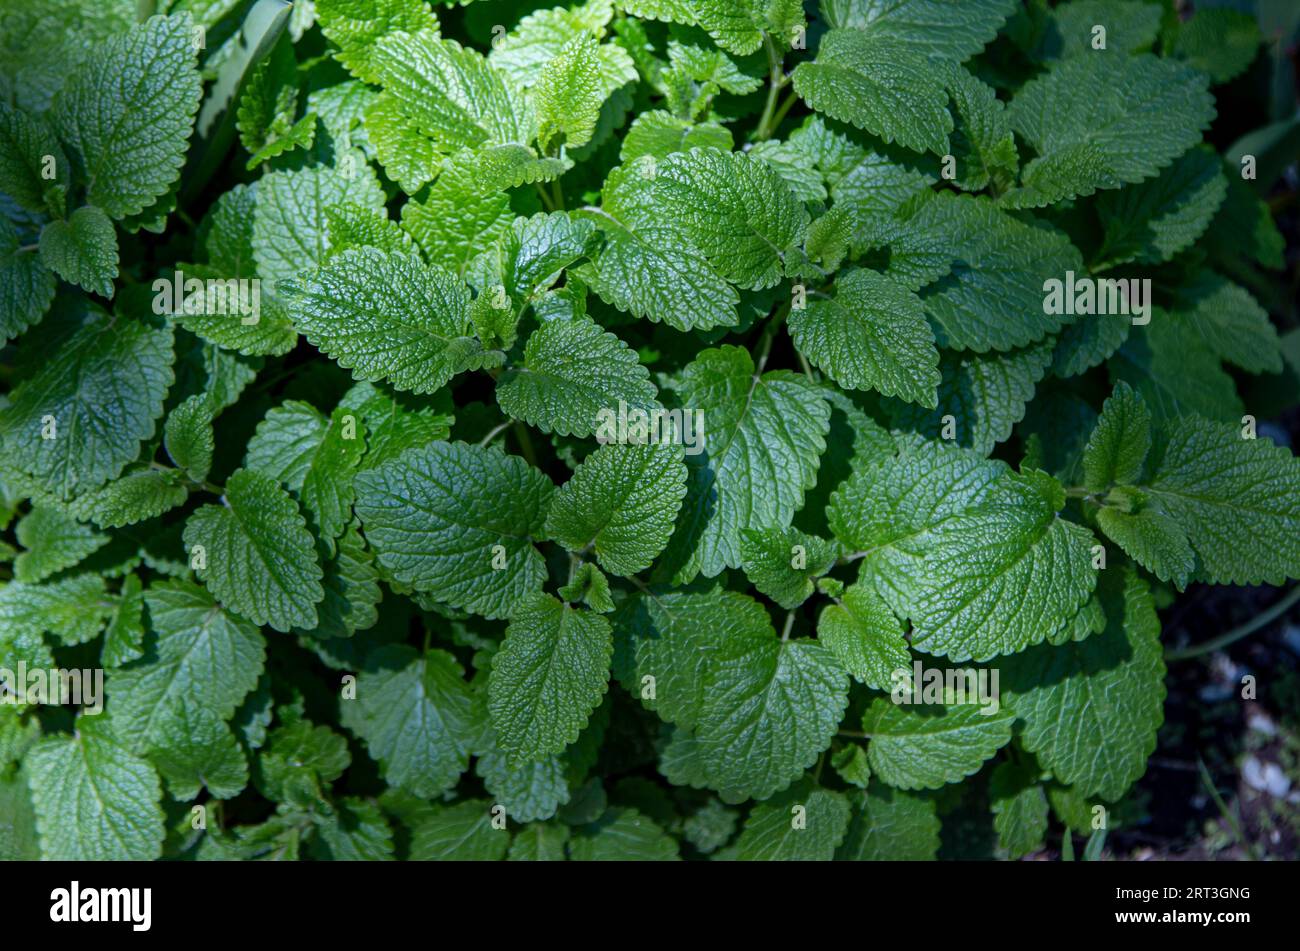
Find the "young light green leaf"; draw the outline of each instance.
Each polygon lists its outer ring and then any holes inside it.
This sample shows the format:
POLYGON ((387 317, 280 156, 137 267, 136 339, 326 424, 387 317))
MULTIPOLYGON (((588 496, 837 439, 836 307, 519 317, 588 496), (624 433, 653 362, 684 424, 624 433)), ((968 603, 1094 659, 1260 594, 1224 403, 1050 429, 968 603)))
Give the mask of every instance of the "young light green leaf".
POLYGON ((894 670, 910 669, 911 657, 901 624, 887 603, 866 584, 860 582, 847 588, 841 599, 823 609, 817 624, 818 640, 829 648, 844 668, 856 680, 878 690, 892 689, 894 670))

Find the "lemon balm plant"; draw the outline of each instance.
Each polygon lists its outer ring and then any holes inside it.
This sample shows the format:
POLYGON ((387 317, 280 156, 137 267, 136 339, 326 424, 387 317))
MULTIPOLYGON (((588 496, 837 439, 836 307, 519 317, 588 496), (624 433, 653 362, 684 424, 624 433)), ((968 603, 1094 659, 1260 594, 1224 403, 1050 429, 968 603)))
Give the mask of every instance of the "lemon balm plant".
POLYGON ((1286 155, 1213 141, 1217 95, 1265 55, 1255 20, 1230 10, 1175 11, 1171 2, 962 0, 593 0, 580 4, 334 0, 233 4, 4 0, 0 12, 0 828, 4 858, 925 859, 975 840, 1012 859, 1120 824, 1162 725, 1166 675, 1158 611, 1193 584, 1280 585, 1300 575, 1300 461, 1257 428, 1252 378, 1284 371, 1284 344, 1268 313, 1284 246, 1264 198, 1286 155))

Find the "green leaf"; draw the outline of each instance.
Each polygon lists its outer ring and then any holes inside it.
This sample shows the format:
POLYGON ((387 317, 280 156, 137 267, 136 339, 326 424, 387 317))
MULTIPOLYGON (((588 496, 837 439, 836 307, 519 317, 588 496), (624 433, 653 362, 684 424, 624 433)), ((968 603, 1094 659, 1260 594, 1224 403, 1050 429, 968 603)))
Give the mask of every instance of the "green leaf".
POLYGON ((596 450, 577 468, 570 480, 556 492, 547 517, 546 534, 571 551, 579 552, 591 545, 602 568, 616 575, 630 576, 646 569, 669 541, 685 490, 686 472, 681 447, 674 444, 651 442, 640 445, 605 445, 596 450))
POLYGON ((437 33, 438 23, 426 0, 314 0, 318 21, 325 36, 340 48, 337 57, 353 74, 371 82, 374 74, 370 61, 376 53, 376 44, 385 35, 401 31, 415 33, 426 29, 437 33))
POLYGON ((272 172, 258 180, 250 241, 259 277, 275 290, 280 281, 299 279, 307 272, 326 263, 330 248, 327 209, 347 202, 375 210, 383 205, 383 196, 373 172, 349 154, 342 159, 350 164, 344 169, 322 166, 272 172))
POLYGON ((511 225, 514 219, 508 195, 496 190, 483 191, 473 182, 472 169, 452 160, 444 169, 422 200, 410 200, 403 205, 401 223, 420 246, 429 262, 443 267, 463 277, 469 262, 484 248, 495 242, 511 225))
POLYGON ((381 95, 365 109, 363 124, 367 138, 374 147, 377 159, 390 179, 396 181, 406 194, 413 194, 436 176, 440 163, 440 157, 435 143, 420 132, 413 122, 402 113, 397 100, 387 94, 381 95))
POLYGON ((50 507, 36 506, 20 519, 15 530, 16 539, 25 550, 18 554, 13 563, 13 579, 23 583, 36 583, 78 563, 108 543, 109 538, 80 523, 62 510, 50 507))
POLYGON ((506 456, 500 450, 439 442, 406 452, 376 468, 358 473, 356 510, 381 566, 398 580, 451 605, 493 618, 507 617, 519 598, 539 590, 545 578, 545 562, 531 541, 542 536, 545 517, 554 490, 549 480, 518 457, 506 456))
POLYGON ((995 180, 1000 184, 1012 182, 1018 169, 1019 160, 1009 119, 1003 103, 997 97, 994 89, 977 79, 963 67, 952 67, 947 85, 954 122, 950 143, 956 167, 955 183, 965 191, 979 191, 995 180))
POLYGON ((819 390, 802 377, 782 370, 757 376, 750 354, 738 347, 726 346, 701 352, 682 372, 680 391, 682 405, 703 412, 708 426, 703 454, 691 458, 696 466, 682 510, 684 517, 664 557, 684 582, 699 573, 713 578, 725 567, 741 566, 741 532, 746 529, 786 528, 803 503, 805 491, 814 485, 831 413, 819 390))
POLYGON ((356 700, 342 702, 343 724, 364 740, 372 756, 382 764, 385 781, 418 797, 430 799, 452 787, 468 766, 468 753, 478 731, 470 689, 461 667, 449 652, 433 649, 420 654, 405 645, 391 645, 370 653, 356 684, 356 700))
POLYGON ((599 820, 578 830, 569 843, 570 858, 574 861, 674 861, 679 858, 677 843, 662 830, 655 822, 632 809, 613 808, 607 811, 599 820))
POLYGON ((874 389, 883 394, 900 397, 927 406, 935 406, 935 390, 940 381, 939 356, 921 301, 910 291, 886 277, 868 270, 855 270, 836 279, 834 298, 811 301, 806 308, 790 312, 789 328, 797 347, 820 369, 845 388, 874 389))
POLYGON ((982 352, 1023 346, 1057 330, 1071 319, 1068 315, 1048 313, 1044 305, 1044 282, 1050 279, 1062 280, 1066 272, 1083 270, 1079 253, 1063 235, 1043 225, 1020 220, 1001 211, 987 198, 943 193, 923 205, 902 228, 913 240, 926 242, 944 265, 941 273, 930 272, 921 284, 930 283, 920 295, 934 324, 940 346, 982 352))
POLYGON ((104 643, 101 652, 101 662, 106 668, 118 667, 142 656, 144 652, 144 640, 145 636, 144 617, 145 602, 142 585, 137 575, 131 573, 123 580, 116 608, 104 634, 104 643))
POLYGON ((1143 397, 1156 420, 1167 420, 1194 414, 1220 421, 1239 420, 1244 410, 1233 379, 1222 367, 1220 359, 1190 322, 1176 320, 1168 313, 1155 307, 1150 325, 1134 329, 1128 340, 1107 363, 1112 383, 1125 381, 1143 397))
POLYGON ((694 148, 713 148, 730 153, 735 142, 729 129, 715 122, 694 123, 664 110, 650 110, 639 115, 634 119, 623 140, 620 152, 620 160, 627 165, 644 156, 651 156, 657 161, 662 161, 675 152, 687 152, 694 148))
POLYGON ((67 221, 57 220, 49 222, 42 231, 40 241, 40 256, 43 263, 62 278, 102 297, 113 298, 113 280, 118 276, 118 250, 116 234, 111 220, 97 207, 86 205, 76 210, 67 221))
POLYGON ((595 432, 606 414, 617 414, 621 404, 647 412, 659 409, 655 386, 648 380, 649 372, 639 363, 636 351, 588 317, 571 320, 547 320, 530 335, 525 348, 522 367, 505 371, 497 383, 497 399, 505 413, 544 430, 562 435, 588 436, 595 432))
POLYGON ((1281 584, 1300 573, 1300 459, 1266 439, 1243 439, 1238 425, 1224 425, 1191 416, 1170 423, 1152 453, 1148 464, 1149 478, 1142 487, 1154 510, 1171 518, 1185 533, 1198 558, 1196 579, 1221 584, 1281 584))
POLYGON ((153 637, 143 658, 110 672, 109 687, 114 728, 121 742, 140 753, 152 747, 167 746, 178 736, 173 720, 183 715, 182 706, 193 702, 201 711, 188 716, 197 724, 205 713, 228 723, 249 692, 253 690, 264 667, 266 644, 257 627, 218 604, 207 591, 188 581, 172 581, 154 585, 144 594, 153 637))
POLYGON ((106 598, 103 579, 91 574, 82 574, 39 585, 31 585, 13 582, 0 589, 0 619, 4 633, 18 639, 33 638, 38 641, 42 633, 52 633, 63 645, 76 645, 93 640, 103 628, 112 605, 106 598))
POLYGON ((976 773, 985 762, 1010 741, 1015 715, 1007 710, 998 710, 970 702, 944 705, 904 706, 887 698, 876 698, 863 716, 863 729, 870 737, 867 751, 873 774, 889 785, 902 789, 935 789, 976 773))
POLYGON ((1192 283, 1180 288, 1179 301, 1170 316, 1171 320, 1183 323, 1203 340, 1206 346, 1218 357, 1252 373, 1281 373, 1283 366, 1278 334, 1267 313, 1246 290, 1212 272, 1200 272, 1192 283))
POLYGON ((207 566, 198 570, 199 577, 219 600, 258 625, 266 624, 282 632, 295 627, 314 627, 317 622, 316 604, 323 600, 322 575, 310 533, 296 503, 269 476, 243 468, 228 479, 222 505, 205 505, 189 517, 184 533, 185 544, 193 559, 195 546, 203 546, 207 566))
POLYGON ((170 17, 155 16, 126 33, 104 39, 71 74, 56 97, 52 110, 60 137, 79 163, 79 170, 86 182, 86 200, 117 220, 141 213, 168 192, 179 177, 200 99, 200 83, 191 17, 184 14, 170 17))
POLYGON ((820 788, 808 783, 802 783, 767 801, 758 804, 750 814, 731 853, 737 861, 830 861, 844 838, 849 823, 850 813, 849 803, 843 794, 820 788))
POLYGON ((1105 54, 1119 57, 1151 49, 1160 31, 1162 13, 1159 5, 1125 0, 1076 0, 1059 6, 1051 11, 1038 51, 1049 59, 1105 54), (1102 35, 1094 32, 1097 25, 1104 28, 1104 46, 1099 50, 1095 44, 1102 41, 1102 35))
POLYGON ((1053 353, 1050 341, 1008 352, 981 354, 945 352, 941 355, 937 406, 927 412, 913 405, 894 402, 886 405, 893 423, 899 429, 921 433, 931 438, 950 439, 985 455, 1011 436, 1015 424, 1021 421, 1039 383, 1051 364, 1053 353))
POLYGON ((1141 478, 1144 463, 1151 446, 1151 414, 1142 400, 1130 387, 1120 382, 1106 401, 1083 456, 1084 484, 1089 491, 1100 492, 1115 484, 1133 484, 1141 478))
POLYGON ((14 107, 7 103, 0 104, 0 189, 25 210, 38 214, 48 211, 52 214, 62 216, 68 187, 70 166, 53 130, 43 116, 14 107), (46 173, 52 171, 56 178, 49 179, 46 173))
POLYGON ((44 315, 54 298, 58 278, 42 263, 36 248, 25 247, 18 230, 8 217, 0 216, 0 346, 17 337, 44 315))
MULTIPOLYGON (((604 235, 604 244, 578 272, 596 294, 619 310, 685 331, 735 325, 739 296, 690 239, 685 230, 674 223, 655 205, 653 167, 643 162, 611 170, 603 186, 601 210, 584 210, 604 235)), ((630 132, 624 148, 632 139, 630 132)))
POLYGON ((1009 193, 1003 200, 1012 207, 1034 207, 1144 181, 1200 140, 1200 134, 1216 115, 1204 76, 1181 64, 1143 54, 1125 58, 1083 55, 1057 63, 1046 74, 1027 83, 1009 104, 1011 125, 1039 154, 1024 167, 1021 188, 1009 193))
POLYGON ((862 578, 870 578, 896 613, 913 621, 912 647, 961 660, 1018 651, 1059 630, 1072 619, 1092 591, 1097 576, 1091 566, 1091 533, 1055 515, 1066 501, 1061 486, 1042 472, 1013 473, 1001 463, 982 461, 977 455, 926 441, 904 447, 898 456, 858 471, 832 496, 829 521, 839 541, 864 553, 862 578))
POLYGON ((26 759, 32 801, 36 813, 42 858, 54 861, 150 861, 161 856, 164 831, 164 816, 159 804, 162 792, 155 768, 120 745, 104 717, 78 717, 74 735, 48 736, 31 749, 26 759))
POLYGON ((910 669, 911 657, 901 624, 887 603, 866 584, 860 582, 847 588, 841 599, 823 609, 817 624, 818 641, 827 646, 844 668, 859 682, 878 690, 891 689, 894 670, 910 669))
POLYGON ((517 832, 510 846, 509 861, 566 861, 566 847, 570 834, 567 826, 549 823, 533 822, 517 832))
POLYGON ((431 399, 393 392, 384 387, 359 382, 352 387, 339 403, 339 408, 355 412, 366 433, 367 449, 361 468, 370 469, 398 456, 407 449, 448 438, 452 420, 450 400, 445 397, 431 399))
POLYGON ((169 709, 166 717, 159 721, 149 757, 166 781, 169 794, 179 801, 194 800, 204 787, 217 799, 229 799, 238 795, 247 786, 249 774, 244 754, 229 727, 208 709, 191 700, 183 698, 169 709))
POLYGON ((337 550, 331 559, 323 563, 322 585, 326 595, 317 607, 318 624, 308 632, 316 638, 343 638, 373 627, 378 618, 377 608, 382 598, 373 553, 366 547, 358 531, 358 524, 354 519, 337 541, 337 550))
POLYGON ((934 801, 874 783, 867 791, 848 793, 853 809, 853 815, 845 841, 836 854, 836 859, 858 861, 923 861, 934 860, 939 847, 940 824, 934 801))
POLYGON ((886 141, 920 152, 929 151, 941 156, 949 152, 948 134, 954 129, 948 110, 942 70, 937 70, 924 54, 909 47, 907 43, 875 31, 832 29, 822 37, 815 61, 799 63, 793 74, 794 89, 811 109, 861 128, 886 141))
POLYGON ((1003 700, 1023 725, 1022 741, 1039 763, 1063 783, 1077 786, 1083 795, 1099 795, 1110 801, 1118 799, 1145 770, 1147 758, 1154 750, 1163 712, 1165 670, 1159 640, 1160 626, 1148 586, 1132 569, 1115 568, 1103 573, 1100 591, 1107 622, 1105 632, 1057 647, 1041 646, 1003 661, 1003 700))
POLYGON ((1090 595, 1097 580, 1090 549, 1095 540, 1088 530, 1056 516, 1065 501, 1060 485, 1044 473, 1031 471, 1024 476, 1007 474, 985 503, 934 526, 923 544, 925 578, 921 581, 911 606, 912 648, 960 661, 972 658, 979 660, 1024 649, 1066 625, 1090 595))
POLYGON ((768 163, 741 153, 726 153, 710 147, 672 155, 658 168, 654 178, 653 200, 656 207, 697 246, 721 276, 743 288, 759 290, 779 282, 787 253, 802 241, 810 218, 787 185, 768 163))
MULTIPOLYGON (((566 777, 564 760, 558 756, 551 756, 544 759, 514 763, 507 753, 494 749, 486 752, 477 759, 476 770, 494 801, 505 807, 508 817, 519 822, 531 822, 552 818, 559 807, 570 802, 570 793, 566 777)), ((511 859, 515 859, 515 852, 512 847, 511 859)), ((564 855, 561 844, 560 859, 564 855)))
POLYGON ((993 822, 1000 846, 1011 859, 1018 859, 1042 847, 1048 827, 1048 803, 1044 787, 1036 781, 1032 770, 1006 762, 997 765, 991 776, 990 789, 994 818, 993 822))
POLYGON ((865 0, 825 0, 823 12, 831 27, 865 30, 872 35, 892 38, 931 58, 964 61, 979 51, 992 39, 1015 8, 1014 0, 963 0, 958 4, 937 0, 899 0, 886 4, 865 0))
POLYGON ((818 642, 806 639, 778 640, 768 622, 765 629, 722 643, 706 667, 702 706, 695 733, 704 770, 710 786, 718 790, 727 802, 748 798, 763 799, 784 789, 806 770, 828 746, 847 706, 848 678, 829 650, 818 642))
POLYGON ((806 535, 793 527, 782 530, 773 529, 743 530, 741 537, 742 567, 753 586, 787 610, 795 609, 813 594, 815 579, 827 573, 834 565, 840 553, 838 545, 815 536, 806 535))
POLYGON ((346 251, 330 259, 310 277, 281 285, 292 321, 317 348, 364 381, 389 380, 397 389, 430 394, 445 385, 455 374, 492 364, 492 358, 472 335, 469 318, 469 292, 463 283, 439 266, 421 264, 410 255, 368 248, 346 251))
POLYGON ((49 327, 38 345, 45 356, 37 370, 11 390, 8 407, 0 408, 0 443, 23 471, 39 480, 44 489, 63 499, 97 487, 120 474, 127 463, 138 455, 141 441, 153 437, 166 392, 173 382, 171 329, 156 329, 141 321, 121 317, 114 319, 91 311, 79 326, 49 327))
POLYGON ((591 35, 584 33, 565 44, 544 67, 533 90, 539 122, 538 143, 546 150, 557 135, 563 135, 566 147, 577 148, 590 141, 606 94, 600 79, 600 66, 597 42, 591 35))
POLYGON ((569 607, 551 596, 538 594, 520 601, 514 610, 500 651, 495 655, 488 685, 488 708, 500 748, 520 759, 537 759, 560 752, 577 738, 607 689, 612 642, 609 622, 597 614, 569 607))
POLYGON ((213 429, 213 413, 206 394, 199 394, 188 398, 170 412, 164 427, 164 444, 168 454, 178 467, 185 470, 189 477, 196 482, 204 482, 211 468, 215 446, 215 439, 213 429))
POLYGON ((512 143, 527 144, 535 135, 538 118, 527 97, 478 52, 461 46, 457 41, 439 39, 435 30, 424 29, 413 33, 395 32, 383 37, 371 48, 369 74, 363 78, 381 85, 422 132, 436 141, 442 150, 450 152, 458 148, 512 143))
POLYGON ((1155 264, 1169 260, 1192 244, 1204 233, 1224 199, 1228 188, 1220 159, 1208 147, 1198 146, 1187 151, 1156 177, 1129 188, 1105 192, 1097 197, 1096 208, 1104 227, 1103 243, 1097 253, 1094 270, 1126 263, 1155 264))
POLYGON ((1224 83, 1243 73, 1254 60, 1263 39, 1255 17, 1246 12, 1230 9, 1199 8, 1189 20, 1179 23, 1174 37, 1171 55, 1208 74, 1214 83, 1224 83))
MULTIPOLYGON (((155 282, 155 307, 166 311, 186 329, 210 342, 246 355, 280 355, 293 349, 299 337, 283 311, 283 306, 270 293, 264 294, 260 283, 248 285, 247 296, 239 300, 249 312, 234 320, 228 291, 224 307, 193 309, 175 305, 172 288, 173 281, 162 279, 155 282)), ((204 246, 208 262, 205 266, 189 266, 182 276, 220 281, 259 280, 255 257, 254 240, 256 209, 261 189, 257 184, 250 186, 238 185, 222 195, 213 206, 203 224, 206 234, 204 246)))
POLYGON ((486 800, 469 800, 451 805, 438 807, 413 829, 410 858, 415 861, 497 861, 504 857, 510 845, 510 833, 504 829, 493 828, 491 811, 492 803, 486 800))

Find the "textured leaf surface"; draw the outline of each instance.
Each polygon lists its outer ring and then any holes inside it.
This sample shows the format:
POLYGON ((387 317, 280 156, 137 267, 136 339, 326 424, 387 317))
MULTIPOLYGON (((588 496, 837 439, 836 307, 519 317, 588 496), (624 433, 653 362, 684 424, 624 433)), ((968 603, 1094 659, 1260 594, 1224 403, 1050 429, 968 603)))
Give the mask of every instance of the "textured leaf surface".
POLYGON ((513 613, 500 651, 495 655, 489 685, 488 708, 502 748, 520 758, 535 759, 561 751, 576 738, 607 689, 612 643, 609 622, 595 614, 568 606, 545 594, 522 600, 513 613))
POLYGON ((173 382, 171 330, 157 330, 138 320, 91 315, 68 336, 51 335, 47 361, 10 393, 9 405, 0 409, 0 442, 25 471, 39 480, 46 490, 65 499, 98 486, 117 475, 138 454, 140 441, 152 437, 166 392, 173 382), (52 417, 57 427, 50 431, 45 417, 52 417))
POLYGON ((344 723, 364 740, 371 754, 383 765, 385 778, 392 785, 422 798, 435 796, 452 786, 468 766, 468 751, 477 733, 472 698, 461 666, 444 650, 428 650, 422 655, 407 646, 395 645, 371 653, 356 686, 356 702, 344 704, 344 723))
POLYGON ((549 480, 518 457, 508 457, 497 450, 440 442, 409 451, 379 467, 357 475, 357 509, 367 539, 377 552, 379 563, 397 579, 450 604, 492 618, 506 617, 521 596, 541 589, 546 565, 531 541, 542 536, 546 512, 554 490, 549 480), (492 562, 499 553, 505 568, 495 569, 492 562))
POLYGON ((596 430, 601 412, 618 413, 620 405, 648 411, 658 407, 655 386, 648 380, 649 372, 639 363, 636 352, 615 335, 586 317, 572 320, 553 320, 544 323, 529 336, 521 369, 504 372, 497 385, 497 399, 505 413, 548 431, 564 435, 588 436, 596 430))
POLYGON ((1146 769, 1146 759, 1155 748, 1157 730, 1163 720, 1164 666, 1159 639, 1160 626, 1148 586, 1132 571, 1113 568, 1104 574, 1101 594, 1108 625, 1102 633, 1057 647, 1041 646, 1003 661, 1004 702, 1024 724, 1023 743, 1061 782, 1077 786, 1084 795, 1098 794, 1110 802, 1120 797, 1146 769))
POLYGON ((1180 64, 1144 54, 1127 58, 1080 56, 1058 63, 1046 75, 1030 81, 1013 99, 1008 110, 1013 127, 1039 154, 1024 168, 1021 188, 1007 197, 1015 207, 1033 207, 1150 178, 1200 139, 1200 133, 1214 117, 1215 109, 1204 76, 1180 64))
POLYGON ((683 372, 682 404, 704 412, 707 423, 704 454, 696 457, 706 465, 690 488, 683 510, 685 521, 673 543, 687 550, 685 573, 713 577, 724 568, 741 565, 740 532, 747 528, 785 528, 814 482, 831 414, 823 397, 803 378, 781 370, 758 377, 748 352, 729 346, 702 352, 683 372))
POLYGON ((655 176, 654 201, 708 258, 712 266, 726 279, 744 288, 761 289, 778 283, 786 253, 804 237, 809 217, 780 176, 767 163, 740 153, 726 153, 710 148, 673 155, 659 168, 655 176))
POLYGON ((794 89, 812 109, 910 149, 946 154, 953 121, 946 109, 947 97, 940 69, 936 70, 924 55, 909 48, 907 43, 870 31, 833 29, 823 36, 815 60, 798 64, 793 75, 794 89))
POLYGON ((200 97, 200 82, 192 36, 193 24, 189 16, 154 17, 127 33, 106 40, 68 77, 53 106, 60 136, 80 161, 87 183, 87 200, 115 219, 138 214, 164 195, 179 175, 200 97))
POLYGON ((48 860, 96 861, 151 860, 161 855, 163 835, 160 782, 153 767, 124 748, 114 736, 104 717, 79 717, 75 736, 50 736, 34 746, 27 759, 33 803, 36 812, 42 857, 48 860))
POLYGON ((674 444, 650 443, 643 445, 603 445, 580 465, 570 480, 555 493, 547 519, 546 534, 574 552, 592 545, 601 566, 612 574, 629 575, 645 570, 668 542, 685 491, 686 469, 682 462, 682 450, 674 444))
POLYGON ((788 323, 796 345, 815 366, 826 371, 836 382, 848 388, 873 389, 888 396, 896 396, 927 406, 934 406, 935 390, 939 382, 938 355, 921 301, 908 289, 873 271, 856 270, 836 280, 834 299, 811 301, 805 309, 791 312, 788 323))
POLYGON ((204 547, 207 568, 199 570, 199 576, 218 599, 255 623, 286 632, 295 626, 313 628, 317 621, 316 606, 325 595, 320 583, 322 575, 311 536, 295 501, 269 477, 250 469, 239 470, 227 482, 222 505, 206 505, 191 515, 184 532, 185 544, 192 554, 196 544, 204 547))
POLYGON ((1003 709, 993 712, 972 702, 944 706, 903 706, 885 698, 876 698, 863 716, 863 730, 871 737, 867 750, 873 774, 891 786, 907 790, 934 789, 973 774, 999 749, 1010 741, 1014 714, 1003 709))

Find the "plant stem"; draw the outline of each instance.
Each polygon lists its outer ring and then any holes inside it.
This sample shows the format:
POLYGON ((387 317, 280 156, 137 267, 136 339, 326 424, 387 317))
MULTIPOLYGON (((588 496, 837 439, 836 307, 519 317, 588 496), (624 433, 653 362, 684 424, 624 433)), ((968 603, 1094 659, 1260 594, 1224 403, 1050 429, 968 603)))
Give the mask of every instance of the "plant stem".
POLYGON ((1236 815, 1230 810, 1215 786, 1213 779, 1203 760, 1198 753, 1197 762, 1201 779, 1220 812, 1232 831, 1237 841, 1246 851, 1252 860, 1258 860, 1259 856, 1253 846, 1244 835, 1236 815))
POLYGON ((779 128, 786 115, 796 102, 800 100, 795 90, 791 89, 786 98, 776 112, 771 122, 771 131, 774 132, 779 128))
POLYGON ((769 88, 766 102, 752 141, 763 141, 769 138, 775 126, 773 119, 776 108, 778 94, 787 81, 782 68, 783 56, 777 52, 775 45, 768 34, 763 32, 763 41, 767 52, 769 64, 769 88))
POLYGON ((758 352, 755 362, 756 369, 755 376, 761 375, 766 364, 777 333, 790 310, 790 305, 788 301, 776 311, 765 327, 758 346, 758 352))
POLYGON ((793 610, 788 612, 785 620, 781 638, 782 642, 788 641, 793 625, 795 617, 795 613, 793 610))
POLYGON ((531 439, 526 426, 521 422, 517 420, 514 423, 514 432, 520 448, 521 453, 530 466, 536 467, 536 457, 531 439))
POLYGON ((1266 626, 1283 615, 1300 600, 1300 585, 1296 585, 1277 602, 1247 622, 1232 629, 1217 637, 1198 645, 1177 649, 1166 649, 1164 656, 1167 661, 1184 660, 1200 656, 1226 647, 1266 626))
POLYGON ((514 421, 508 420, 491 429, 483 438, 478 445, 481 448, 486 446, 500 433, 511 425, 514 421))

